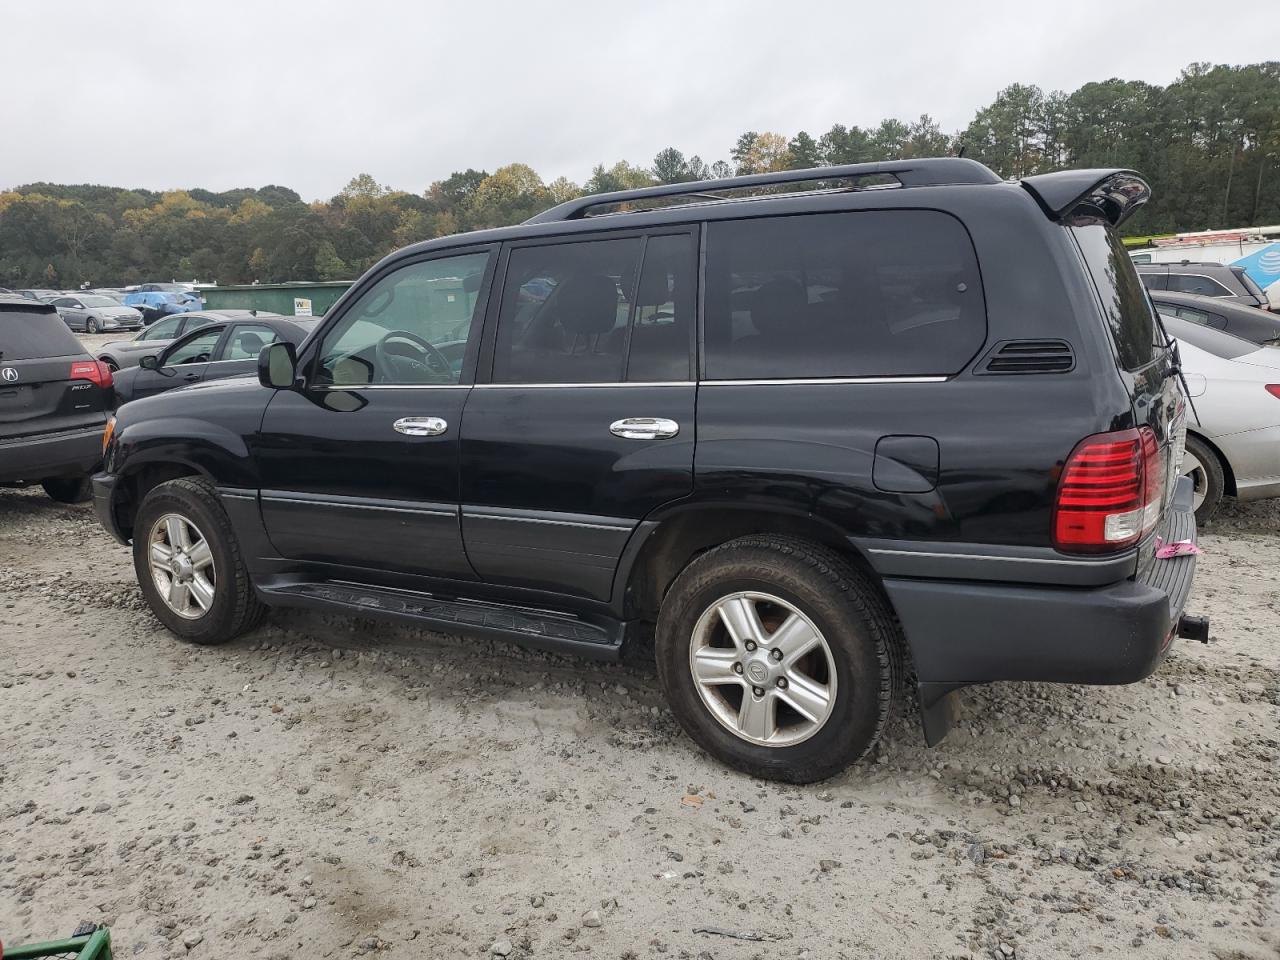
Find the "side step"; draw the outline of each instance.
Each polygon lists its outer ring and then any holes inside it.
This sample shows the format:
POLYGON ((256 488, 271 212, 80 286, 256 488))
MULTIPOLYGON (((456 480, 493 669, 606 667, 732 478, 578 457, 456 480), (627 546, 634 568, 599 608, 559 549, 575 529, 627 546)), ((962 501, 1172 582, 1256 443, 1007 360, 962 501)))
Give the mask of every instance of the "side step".
POLYGON ((314 608, 356 616, 373 616, 415 623, 432 629, 505 639, 530 647, 598 659, 616 660, 620 655, 625 625, 622 621, 588 621, 565 613, 469 600, 442 598, 426 593, 338 581, 294 582, 256 585, 262 600, 269 605, 314 608))

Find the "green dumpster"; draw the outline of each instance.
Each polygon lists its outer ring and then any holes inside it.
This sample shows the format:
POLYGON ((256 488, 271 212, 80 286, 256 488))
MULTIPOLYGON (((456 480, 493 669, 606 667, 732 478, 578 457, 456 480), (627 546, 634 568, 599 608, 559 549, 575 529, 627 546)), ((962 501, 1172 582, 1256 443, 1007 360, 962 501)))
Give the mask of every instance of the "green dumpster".
POLYGON ((195 291, 203 300, 203 307, 210 310, 225 309, 253 309, 285 315, 322 316, 351 285, 355 281, 324 281, 326 282, 234 285, 200 288, 195 291))

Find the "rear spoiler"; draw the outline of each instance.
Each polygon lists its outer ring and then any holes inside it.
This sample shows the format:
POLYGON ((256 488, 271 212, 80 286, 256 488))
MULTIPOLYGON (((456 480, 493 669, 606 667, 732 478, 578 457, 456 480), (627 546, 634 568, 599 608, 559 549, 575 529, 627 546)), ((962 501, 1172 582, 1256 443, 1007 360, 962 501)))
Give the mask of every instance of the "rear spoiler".
POLYGON ((1151 188, 1135 171, 1124 169, 1084 169, 1062 171, 1028 177, 1019 181, 1053 220, 1064 220, 1073 216, 1103 217, 1113 226, 1118 226, 1150 199, 1151 188))

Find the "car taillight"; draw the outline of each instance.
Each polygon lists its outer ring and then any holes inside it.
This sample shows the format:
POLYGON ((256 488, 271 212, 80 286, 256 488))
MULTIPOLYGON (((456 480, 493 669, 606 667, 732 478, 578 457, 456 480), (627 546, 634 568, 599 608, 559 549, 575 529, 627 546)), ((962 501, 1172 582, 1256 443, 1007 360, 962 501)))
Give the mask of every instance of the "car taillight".
POLYGON ((1280 398, 1280 384, 1266 384, 1265 387, 1266 391, 1275 397, 1280 398))
POLYGON ((1135 544, 1154 528, 1159 518, 1163 487, 1163 464, 1161 450, 1154 431, 1146 426, 1141 428, 1093 435, 1078 443, 1064 466, 1059 483, 1053 521, 1055 545, 1060 551, 1094 553, 1123 548, 1135 544))
POLYGON ((104 361, 77 361, 72 364, 69 376, 73 381, 77 379, 90 381, 104 388, 113 386, 113 376, 109 366, 104 361))

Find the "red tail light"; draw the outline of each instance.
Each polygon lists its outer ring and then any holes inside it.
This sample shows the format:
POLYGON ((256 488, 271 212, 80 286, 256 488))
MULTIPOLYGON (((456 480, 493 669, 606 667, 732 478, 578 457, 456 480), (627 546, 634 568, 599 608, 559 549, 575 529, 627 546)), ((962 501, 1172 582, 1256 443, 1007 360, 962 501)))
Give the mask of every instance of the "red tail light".
POLYGON ((1163 485, 1163 465, 1161 451, 1153 429, 1145 427, 1094 435, 1080 442, 1071 453, 1060 477, 1054 516, 1054 541, 1057 548, 1065 552, 1105 552, 1133 545, 1153 529, 1159 517, 1163 485))
POLYGON ((105 388, 113 385, 113 376, 108 365, 102 361, 78 361, 72 363, 69 378, 74 380, 78 379, 91 381, 101 387, 105 388))
POLYGON ((1275 397, 1280 398, 1280 384, 1267 384, 1265 387, 1266 391, 1275 397))

